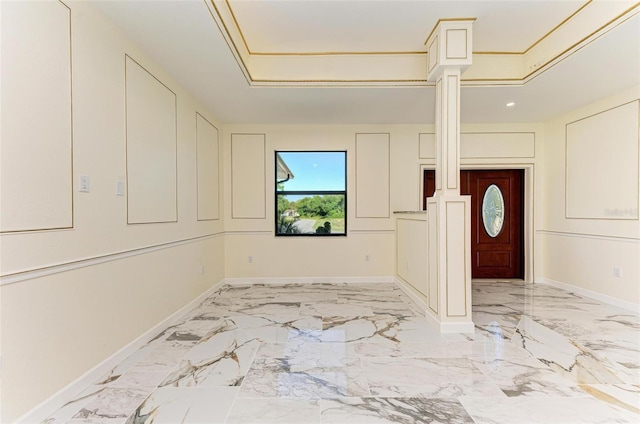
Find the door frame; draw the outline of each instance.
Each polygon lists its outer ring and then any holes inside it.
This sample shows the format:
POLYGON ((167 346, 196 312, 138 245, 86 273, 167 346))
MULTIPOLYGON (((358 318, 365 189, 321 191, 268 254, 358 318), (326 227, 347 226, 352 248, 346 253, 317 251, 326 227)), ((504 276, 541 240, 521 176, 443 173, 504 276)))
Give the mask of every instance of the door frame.
MULTIPOLYGON (((518 169, 524 171, 524 212, 524 281, 528 283, 534 283, 535 258, 534 241, 535 221, 534 217, 535 169, 535 164, 531 163, 495 163, 493 164, 462 164, 459 170, 509 170, 518 169)), ((421 209, 423 204, 424 176, 424 170, 435 170, 435 164, 421 164, 419 171, 419 208, 421 209)), ((507 281, 503 279, 482 279, 482 281, 507 281)))

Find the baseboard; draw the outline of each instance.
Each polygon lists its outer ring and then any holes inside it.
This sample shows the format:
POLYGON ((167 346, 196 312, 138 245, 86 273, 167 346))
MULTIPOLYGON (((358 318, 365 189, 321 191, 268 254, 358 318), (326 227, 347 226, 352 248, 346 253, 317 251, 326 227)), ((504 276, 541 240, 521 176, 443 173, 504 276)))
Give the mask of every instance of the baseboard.
POLYGON ((254 277, 256 278, 248 277, 226 278, 222 281, 225 284, 233 285, 246 284, 297 284, 328 283, 358 283, 363 284, 386 283, 394 283, 396 278, 388 276, 381 276, 379 277, 254 277))
POLYGON ((583 288, 544 277, 541 277, 536 280, 537 283, 545 284, 560 288, 601 302, 637 313, 640 309, 640 305, 632 302, 627 301, 583 288))
POLYGON ((16 424, 36 423, 40 423, 71 400, 78 393, 95 382, 121 362, 151 340, 160 332, 169 326, 175 321, 197 306, 224 283, 220 281, 194 299, 186 305, 150 329, 128 344, 69 384, 25 414, 16 421, 16 424))
POLYGON ((421 309, 427 316, 428 307, 427 303, 419 296, 415 293, 413 288, 409 286, 409 284, 400 278, 394 277, 394 283, 421 309))

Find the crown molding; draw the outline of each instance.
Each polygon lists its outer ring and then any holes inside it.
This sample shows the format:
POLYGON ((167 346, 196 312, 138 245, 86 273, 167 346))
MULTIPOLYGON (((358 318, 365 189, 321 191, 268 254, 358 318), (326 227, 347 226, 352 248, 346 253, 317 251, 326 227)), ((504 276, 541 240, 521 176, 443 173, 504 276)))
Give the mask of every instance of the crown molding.
MULTIPOLYGON (((427 80, 427 51, 384 51, 262 52, 251 50, 229 0, 205 0, 214 21, 220 30, 249 84, 257 86, 432 86, 427 80)), ((473 51, 473 64, 462 76, 462 86, 504 86, 523 85, 552 68, 563 60, 634 16, 640 14, 640 2, 630 7, 624 2, 598 2, 590 0, 521 52, 473 51)), ((440 19, 434 28, 441 22, 453 20, 476 21, 476 17, 440 19)))

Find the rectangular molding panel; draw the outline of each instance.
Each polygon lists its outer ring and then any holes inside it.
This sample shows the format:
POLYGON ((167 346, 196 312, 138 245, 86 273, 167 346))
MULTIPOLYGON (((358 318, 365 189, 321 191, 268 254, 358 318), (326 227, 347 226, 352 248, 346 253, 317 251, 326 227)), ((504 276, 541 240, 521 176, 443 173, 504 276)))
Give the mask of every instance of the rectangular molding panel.
POLYGON ((639 201, 639 100, 631 102, 567 124, 566 129, 566 218, 638 220, 639 201))
POLYGON ((429 294, 429 289, 428 285, 429 279, 428 234, 427 219, 413 219, 397 218, 396 223, 396 271, 397 275, 410 284, 427 298, 429 294))
POLYGON ((266 177, 265 172, 266 142, 264 134, 231 134, 231 147, 232 219, 266 219, 266 177))
MULTIPOLYGON (((484 158, 488 159, 499 158, 535 158, 535 134, 532 132, 507 132, 503 133, 491 132, 485 133, 461 133, 460 144, 461 159, 480 159, 484 158)), ((435 159, 435 134, 429 133, 419 133, 419 157, 422 159, 435 159)))
POLYGON ((466 259, 469 255, 468 246, 465 239, 467 232, 466 226, 460 226, 459 222, 471 222, 466 219, 470 213, 464 209, 468 206, 468 202, 462 201, 447 201, 445 205, 445 210, 447 217, 445 231, 447 232, 446 255, 447 291, 446 295, 447 317, 465 317, 469 311, 467 307, 467 288, 465 283, 467 280, 467 274, 470 270, 466 266, 466 259))
POLYGON ((39 2, 2 2, 1 34, 2 38, 2 106, 0 174, 2 213, 0 217, 0 232, 60 229, 73 227, 72 99, 71 94, 72 77, 71 60, 71 21, 70 10, 59 1, 39 2))
POLYGON ((390 196, 390 134, 356 134, 356 218, 389 218, 390 214, 389 200, 390 196))
POLYGON ((218 129, 201 115, 196 112, 196 155, 197 159, 196 163, 197 169, 197 214, 198 220, 214 220, 219 219, 219 137, 218 129))
POLYGON ((127 215, 129 224, 137 224, 171 222, 177 222, 177 135, 176 94, 129 56, 125 58, 126 99, 126 143, 127 165, 127 215))

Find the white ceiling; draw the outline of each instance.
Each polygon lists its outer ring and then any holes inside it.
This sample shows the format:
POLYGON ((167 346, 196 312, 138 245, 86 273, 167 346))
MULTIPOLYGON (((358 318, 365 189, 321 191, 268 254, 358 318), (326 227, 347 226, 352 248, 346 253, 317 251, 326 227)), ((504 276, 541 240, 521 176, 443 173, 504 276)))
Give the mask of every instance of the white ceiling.
POLYGON ((586 0, 568 1, 426 1, 387 0, 298 1, 230 1, 229 5, 243 34, 250 51, 257 53, 383 52, 425 51, 424 42, 439 19, 476 17, 474 28, 474 51, 493 52, 523 52, 586 3, 586 0))
MULTIPOLYGON (((242 70, 237 57, 215 22, 204 0, 161 1, 157 0, 114 1, 94 0, 97 6, 107 15, 135 42, 225 123, 286 124, 426 124, 434 121, 434 89, 430 86, 339 85, 333 86, 263 86, 251 85, 242 70)), ((438 19, 450 17, 477 17, 474 27, 474 51, 523 52, 583 5, 585 1, 475 1, 325 0, 268 0, 252 1, 231 1, 232 9, 247 46, 253 53, 346 52, 368 52, 425 51, 424 42, 438 19)), ((608 95, 640 84, 640 15, 636 15, 520 86, 466 86, 461 91, 461 119, 463 123, 491 123, 540 122, 608 95), (516 107, 505 108, 507 101, 516 101, 516 107)))

